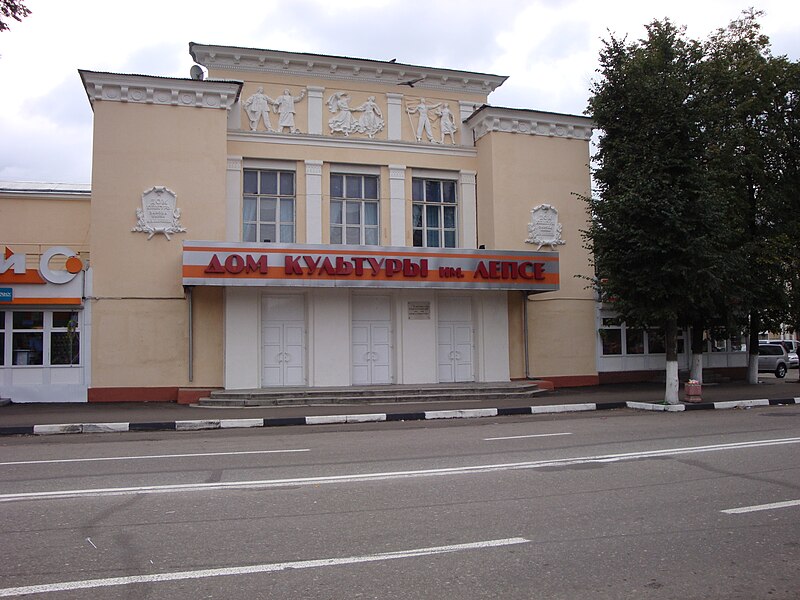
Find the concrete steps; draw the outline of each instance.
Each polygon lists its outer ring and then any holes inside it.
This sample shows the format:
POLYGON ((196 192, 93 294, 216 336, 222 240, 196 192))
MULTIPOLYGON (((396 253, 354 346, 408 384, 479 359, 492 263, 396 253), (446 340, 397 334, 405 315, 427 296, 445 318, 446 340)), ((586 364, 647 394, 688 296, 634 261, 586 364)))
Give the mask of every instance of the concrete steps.
POLYGON ((239 390, 221 390, 211 392, 210 397, 199 399, 197 406, 282 406, 340 404, 361 404, 416 403, 451 401, 486 401, 502 398, 532 398, 536 394, 544 391, 534 382, 524 382, 415 385, 366 386, 312 388, 308 387, 292 387, 239 390))

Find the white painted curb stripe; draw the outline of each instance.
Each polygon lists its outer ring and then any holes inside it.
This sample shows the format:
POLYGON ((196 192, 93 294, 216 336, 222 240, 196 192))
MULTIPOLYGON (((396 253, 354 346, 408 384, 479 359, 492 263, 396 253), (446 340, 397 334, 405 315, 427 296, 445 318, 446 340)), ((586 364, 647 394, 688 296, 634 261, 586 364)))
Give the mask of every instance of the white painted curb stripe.
POLYGON ((722 513, 731 514, 740 514, 759 511, 783 508, 791 507, 800 505, 800 500, 792 500, 790 501, 778 502, 767 504, 750 506, 731 509, 721 510, 722 513))
POLYGON ((183 421, 175 421, 175 429, 178 431, 186 431, 210 429, 216 429, 220 428, 220 420, 185 420, 183 421))
POLYGON ((518 537, 444 546, 432 547, 368 555, 300 561, 176 572, 159 573, 144 575, 106 578, 64 582, 0 589, 0 597, 35 594, 127 585, 141 583, 153 583, 225 576, 275 572, 290 569, 303 569, 344 565, 410 558, 456 552, 523 544, 528 543, 528 539, 518 537))
POLYGON ((465 418, 493 417, 498 415, 498 411, 495 407, 490 409, 474 409, 452 410, 430 411, 425 411, 425 420, 442 419, 465 418))
POLYGON ((626 403, 629 408, 643 410, 667 412, 678 412, 685 411, 685 405, 674 405, 654 404, 643 402, 636 402, 628 401, 626 403))
POLYGON ((535 406, 531 407, 531 414, 559 413, 562 412, 575 412, 596 410, 597 405, 594 403, 584 403, 582 404, 555 405, 535 406))
POLYGON ((715 409, 720 409, 743 408, 755 406, 769 406, 769 399, 755 399, 753 400, 727 401, 717 402, 713 403, 715 409))
POLYGON ((82 432, 83 428, 80 424, 44 424, 40 425, 35 425, 32 432, 36 435, 48 435, 57 434, 80 433, 82 432))
POLYGON ((333 424, 358 423, 386 421, 387 417, 386 414, 366 414, 344 415, 335 415, 313 416, 305 417, 306 424, 310 425, 333 424))
MULTIPOLYGON (((44 435, 85 433, 130 432, 131 423, 76 423, 74 424, 45 424, 33 426, 33 435, 44 435)), ((187 431, 229 428, 263 427, 268 420, 261 418, 250 419, 192 420, 175 421, 175 431, 187 431)), ((389 415, 385 413, 375 414, 329 415, 304 417, 305 423, 309 425, 358 423, 388 421, 389 415)), ((428 411, 422 413, 425 420, 488 417, 496 417, 500 411, 496 408, 428 411)), ((597 403, 585 403, 581 404, 551 405, 527 407, 533 415, 597 410, 597 403)), ((631 409, 666 412, 681 412, 687 410, 684 404, 672 405, 627 401, 626 406, 631 409)), ((727 401, 713 403, 714 409, 727 409, 740 407, 769 406, 771 402, 767 399, 727 401)), ((792 402, 800 405, 800 397, 795 397, 792 402)))
POLYGON ((384 412, 380 414, 364 414, 348 415, 346 423, 376 422, 381 422, 387 420, 387 416, 384 412))
POLYGON ((253 418, 251 419, 224 419, 220 420, 220 428, 240 428, 259 427, 263 427, 264 423, 264 418, 253 418))
POLYGON ((47 435, 62 434, 85 433, 124 432, 129 430, 129 423, 117 423, 110 422, 106 423, 91 423, 59 424, 44 424, 34 426, 33 431, 34 435, 47 435))
POLYGON ((129 431, 129 423, 115 423, 110 422, 106 423, 88 423, 82 424, 82 433, 94 433, 117 432, 125 432, 129 431))

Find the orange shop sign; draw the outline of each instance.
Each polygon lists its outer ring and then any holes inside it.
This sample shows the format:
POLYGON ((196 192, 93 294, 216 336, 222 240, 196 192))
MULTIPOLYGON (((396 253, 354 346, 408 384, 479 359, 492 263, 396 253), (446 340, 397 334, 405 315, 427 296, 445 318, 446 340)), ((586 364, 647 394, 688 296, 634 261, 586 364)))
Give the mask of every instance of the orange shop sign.
POLYGON ((83 265, 77 253, 64 246, 56 246, 47 249, 41 254, 37 270, 33 269, 27 269, 27 255, 23 253, 16 253, 6 246, 0 261, 0 283, 7 284, 26 284, 43 285, 48 283, 60 285, 71 282, 83 269, 83 265), (63 258, 64 262, 64 268, 55 268, 50 265, 55 257, 63 258))

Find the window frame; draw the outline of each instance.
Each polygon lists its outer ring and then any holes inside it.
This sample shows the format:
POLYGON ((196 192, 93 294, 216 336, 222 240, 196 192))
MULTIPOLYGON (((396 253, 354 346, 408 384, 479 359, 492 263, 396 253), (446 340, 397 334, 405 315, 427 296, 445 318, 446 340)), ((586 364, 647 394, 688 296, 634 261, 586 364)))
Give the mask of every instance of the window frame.
POLYGON ((82 323, 81 310, 71 307, 60 307, 56 309, 32 309, 0 310, 0 367, 11 368, 65 368, 82 366, 82 323), (31 363, 29 354, 25 363, 18 364, 23 352, 31 353, 33 349, 20 347, 20 336, 38 335, 40 336, 40 349, 36 350, 41 356, 41 362, 31 363), (58 357, 59 353, 54 351, 54 342, 66 334, 74 336, 71 346, 76 350, 71 357, 72 362, 53 362, 54 356, 58 357), (16 324, 14 315, 20 315, 26 313, 41 315, 41 321, 36 321, 29 327, 16 324), (63 326, 56 326, 54 317, 58 313, 69 313, 69 321, 63 326), (74 326, 69 325, 74 321, 74 326))
MULTIPOLYGON (((661 356, 665 355, 665 348, 659 352, 659 348, 664 346, 665 342, 663 329, 651 327, 632 327, 617 317, 602 316, 598 332, 600 339, 600 355, 604 357, 632 357, 661 356), (611 347, 618 351, 607 352, 611 347), (632 338, 635 343, 631 349, 632 338)), ((685 331, 679 328, 677 335, 677 354, 682 356, 686 351, 685 331)))
POLYGON ((381 245, 380 184, 380 176, 369 173, 348 172, 344 171, 332 171, 329 178, 330 192, 329 209, 329 243, 335 245, 362 245, 377 246, 381 245), (375 183, 369 186, 374 188, 374 198, 368 195, 372 192, 366 188, 368 180, 375 183), (348 239, 348 235, 358 232, 358 241, 348 239), (338 179, 339 185, 334 184, 338 179))
POLYGON ((270 243, 295 243, 297 235, 296 227, 297 215, 297 189, 296 172, 290 169, 251 167, 244 167, 242 171, 242 181, 241 238, 243 242, 270 243), (264 189, 264 174, 275 174, 276 184, 274 193, 264 189), (274 200, 274 219, 265 219, 262 210, 269 200, 274 200), (248 191, 248 173, 256 173, 256 192, 248 191), (247 201, 254 201, 255 207, 253 218, 248 218, 247 201), (291 176, 291 192, 285 191, 284 176, 291 176), (284 220, 286 204, 291 206, 291 220, 284 220), (263 240, 268 234, 264 231, 271 227, 274 232, 273 239, 263 240), (254 239, 249 239, 248 233, 248 227, 254 228, 254 239), (286 235, 287 228, 291 233, 290 237, 286 235))
POLYGON ((411 221, 412 247, 447 248, 459 248, 459 197, 458 179, 442 177, 414 176, 412 180, 412 212, 411 221), (445 201, 445 184, 452 187, 452 201, 445 201), (446 226, 446 219, 447 209, 451 209, 453 214, 451 227, 446 226), (429 192, 436 185, 438 189, 438 198, 429 198, 429 192), (433 214, 437 214, 436 220, 438 224, 429 224, 429 216, 433 214), (431 243, 434 232, 438 240, 438 245, 431 243), (417 224, 417 209, 419 209, 420 225, 417 224), (452 244, 448 244, 448 233, 452 238, 452 244))

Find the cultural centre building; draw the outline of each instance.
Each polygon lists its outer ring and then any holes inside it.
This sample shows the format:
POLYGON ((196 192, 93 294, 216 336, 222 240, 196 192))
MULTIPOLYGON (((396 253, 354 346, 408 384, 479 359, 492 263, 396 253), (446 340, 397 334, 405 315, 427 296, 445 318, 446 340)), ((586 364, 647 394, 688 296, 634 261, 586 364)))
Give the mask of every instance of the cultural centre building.
POLYGON ((193 400, 217 389, 423 384, 545 379, 557 386, 597 384, 601 379, 604 317, 588 282, 593 271, 580 234, 588 219, 582 196, 590 194, 589 148, 593 125, 587 117, 489 106, 489 95, 507 79, 503 76, 364 59, 191 43, 190 52, 197 65, 188 79, 79 70, 95 122, 91 186, 0 183, 0 376, 0 397, 21 401, 193 400))

